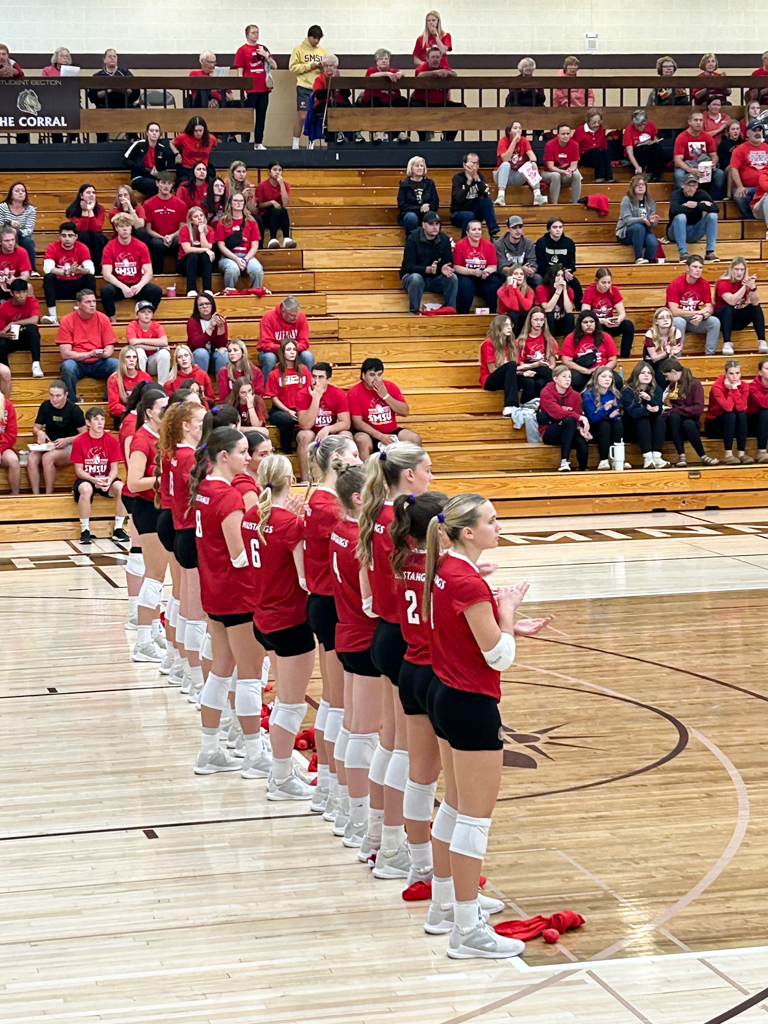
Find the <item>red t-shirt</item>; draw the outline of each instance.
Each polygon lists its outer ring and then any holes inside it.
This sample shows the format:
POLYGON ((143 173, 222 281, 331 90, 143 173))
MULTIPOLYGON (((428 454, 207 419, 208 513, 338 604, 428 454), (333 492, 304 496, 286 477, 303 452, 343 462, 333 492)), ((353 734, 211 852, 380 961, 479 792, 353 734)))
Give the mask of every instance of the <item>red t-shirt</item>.
POLYGON ((455 245, 453 262, 455 266, 460 266, 475 270, 483 270, 488 266, 495 266, 498 262, 498 256, 492 243, 482 238, 475 247, 468 237, 464 237, 455 245))
POLYGON ((164 327, 159 323, 154 320, 150 321, 149 328, 145 331, 138 320, 130 321, 126 328, 126 339, 128 342, 137 341, 143 343, 166 337, 166 333, 164 327))
POLYGON ((123 244, 119 239, 115 238, 110 241, 104 249, 102 257, 102 265, 108 265, 112 267, 112 274, 122 283, 130 286, 138 283, 143 276, 142 267, 151 264, 151 259, 147 245, 137 239, 132 237, 127 244, 123 244))
MULTIPOLYGON (((157 445, 158 435, 145 425, 133 433, 130 449, 130 456, 139 451, 146 456, 146 462, 142 476, 153 476, 157 452, 157 445)), ((123 493, 130 497, 135 497, 154 502, 154 488, 135 493, 129 491, 127 485, 124 485, 123 493)))
POLYGON ((575 130, 572 139, 578 144, 580 153, 581 154, 598 148, 603 149, 607 149, 607 142, 605 132, 602 126, 595 131, 588 130, 586 124, 581 124, 575 130))
POLYGON ((579 144, 572 137, 565 146, 561 146, 557 138, 552 139, 547 142, 544 149, 543 162, 552 161, 555 167, 561 169, 566 170, 573 163, 578 161, 580 154, 579 144))
POLYGON ((205 183, 191 187, 189 183, 185 183, 179 186, 176 196, 185 206, 189 210, 196 206, 202 207, 207 195, 207 183, 205 183))
POLYGON ((710 135, 703 131, 694 137, 686 130, 677 136, 675 140, 673 154, 682 156, 686 162, 691 161, 696 162, 707 154, 716 152, 716 144, 710 135))
POLYGON ((163 200, 158 194, 145 201, 144 205, 145 217, 148 226, 161 235, 170 235, 176 233, 181 225, 185 223, 188 211, 184 203, 175 196, 171 196, 167 200, 163 200))
POLYGON ((187 374, 177 368, 177 373, 175 379, 168 379, 163 386, 169 396, 176 390, 180 388, 187 379, 195 380, 203 392, 205 402, 208 406, 215 401, 215 397, 210 377, 206 372, 195 364, 187 374))
POLYGON ((303 312, 299 312, 295 322, 289 323, 282 318, 280 303, 273 310, 269 310, 263 315, 259 327, 258 351, 278 353, 281 341, 288 339, 295 340, 299 351, 305 351, 309 346, 309 329, 307 317, 303 312))
POLYGON ((305 548, 305 569, 307 586, 310 593, 328 596, 333 595, 333 585, 329 550, 330 536, 341 518, 341 513, 335 492, 320 486, 311 494, 306 511, 305 548))
MULTIPOLYGON (((134 209, 136 216, 142 220, 146 220, 146 216, 144 208, 142 204, 137 204, 134 209)), ((110 221, 113 221, 114 217, 123 212, 122 208, 115 206, 113 206, 110 211, 109 216, 110 221)), ((113 228, 113 237, 116 237, 116 229, 113 228)))
MULTIPOLYGON (((715 288, 714 309, 715 314, 726 304, 723 295, 737 292, 742 286, 742 284, 729 281, 726 277, 716 280, 715 288)), ((747 290, 735 306, 732 306, 733 309, 741 309, 747 306, 749 301, 749 294, 747 290)), ((2 309, 0 306, 0 317, 2 314, 2 309)))
POLYGON ((224 243, 228 250, 241 258, 245 257, 254 242, 260 241, 261 237, 256 220, 243 218, 239 221, 234 221, 227 226, 220 220, 215 229, 215 241, 224 243))
POLYGON ((0 421, 0 454, 14 447, 18 437, 18 423, 16 411, 10 399, 6 399, 5 404, 5 411, 0 421))
POLYGON ((269 92, 272 90, 266 85, 267 69, 265 58, 257 52, 257 47, 246 42, 236 51, 233 66, 237 68, 243 68, 243 77, 252 77, 255 81, 252 89, 247 90, 248 94, 269 92))
POLYGON ((123 459, 119 442, 112 434, 106 432, 99 438, 92 438, 87 429, 84 433, 78 435, 73 442, 70 459, 71 464, 80 464, 90 477, 104 477, 109 475, 111 463, 118 463, 123 459))
MULTIPOLYGON (((399 98, 401 94, 400 90, 367 89, 363 91, 362 100, 362 105, 369 105, 373 97, 387 104, 389 103, 389 98, 399 98)), ((379 70, 375 65, 368 68, 366 72, 366 77, 368 77, 379 74, 379 70)), ((390 71, 395 74, 399 73, 399 69, 390 66, 390 71)))
POLYGON ((254 623, 263 634, 296 626, 306 621, 306 593, 300 585, 292 550, 302 542, 305 526, 304 519, 281 507, 273 506, 264 533, 264 541, 260 539, 257 531, 260 515, 259 506, 255 505, 243 516, 242 533, 249 562, 254 599, 254 623))
POLYGON ((101 208, 94 211, 93 217, 79 216, 73 216, 68 218, 70 222, 74 224, 78 231, 93 232, 101 232, 103 228, 105 216, 105 210, 101 208))
POLYGON ((142 162, 147 171, 151 172, 152 169, 156 167, 156 148, 148 144, 142 162))
POLYGON ((309 386, 312 380, 307 366, 301 365, 295 368, 287 370, 281 383, 281 372, 279 367, 275 367, 268 376, 265 393, 268 397, 277 397, 287 408, 296 410, 298 397, 302 388, 309 386))
POLYGON ((754 147, 750 142, 745 142, 734 148, 731 154, 730 165, 738 171, 743 187, 757 187, 759 175, 768 168, 768 144, 764 143, 754 147))
POLYGON ((80 272, 71 273, 69 269, 87 262, 92 262, 90 252, 84 244, 78 241, 69 249, 65 248, 59 240, 46 247, 44 260, 53 260, 55 266, 66 268, 68 273, 61 276, 61 280, 75 280, 83 276, 80 272))
MULTIPOLYGON (((202 139, 195 138, 185 133, 181 133, 173 139, 173 144, 182 154, 182 167, 192 169, 196 163, 202 161, 207 164, 209 160, 211 151, 218 145, 218 139, 214 135, 209 133, 209 145, 205 146, 202 139)), ((216 92, 212 91, 215 99, 216 92)))
POLYGON ((10 299, 5 301, 0 306, 0 330, 4 330, 10 323, 26 319, 40 315, 39 303, 33 295, 29 295, 21 306, 15 306, 10 299))
POLYGON ((498 306, 498 314, 504 314, 511 312, 515 312, 526 314, 530 311, 534 301, 535 290, 529 286, 524 296, 519 288, 512 287, 508 281, 497 290, 498 306))
POLYGON ((646 144, 658 134, 658 129, 652 121, 648 120, 641 130, 631 122, 624 130, 622 142, 624 147, 632 146, 633 147, 646 144))
POLYGON ((672 280, 666 290, 666 305, 669 306, 670 302, 676 302, 684 313, 694 313, 703 306, 711 302, 711 287, 708 281, 701 277, 692 284, 687 283, 685 274, 672 280))
MULTIPOLYGON (((389 434, 394 432, 398 429, 396 417, 392 409, 374 390, 367 388, 362 380, 349 389, 347 395, 350 414, 359 416, 370 426, 382 433, 389 434)), ((404 397, 398 386, 392 382, 384 380, 383 383, 389 395, 398 401, 405 401, 404 397)))
MULTIPOLYGON (((197 236, 194 243, 190 236, 190 229, 185 223, 179 230, 179 242, 180 246, 184 243, 199 246, 199 241, 197 236)), ((215 239, 215 229, 209 226, 203 226, 204 236, 212 247, 215 239)))
POLYGON ((193 446, 182 443, 178 445, 174 454, 170 461, 170 466, 168 488, 174 528, 178 530, 193 528, 194 523, 192 511, 189 507, 190 496, 189 487, 189 480, 191 471, 195 463, 195 450, 193 446))
POLYGON ((408 646, 404 658, 414 665, 431 665, 430 636, 431 631, 429 622, 423 620, 422 604, 425 580, 425 570, 426 556, 424 552, 415 551, 407 556, 403 569, 403 577, 395 577, 395 597, 402 634, 408 646))
MULTIPOLYGON (((116 344, 116 340, 112 324, 107 316, 98 310, 88 319, 81 317, 79 311, 75 310, 64 316, 60 322, 56 338, 58 344, 70 344, 76 352, 82 353, 116 344)), ((98 356, 85 362, 93 362, 98 356)))
MULTIPOLYGON (((510 169, 517 170, 528 158, 528 154, 533 152, 532 148, 527 139, 521 137, 509 161, 510 169)), ((510 144, 510 140, 505 136, 500 139, 497 146, 497 168, 501 165, 503 155, 508 151, 510 144)))
MULTIPOLYGON (((551 300, 555 289, 543 284, 536 287, 535 292, 535 301, 537 305, 543 305, 551 300)), ((559 320, 565 316, 564 306, 561 297, 552 311, 551 311, 555 320, 559 320)), ((573 303, 574 299, 574 293, 571 287, 567 287, 566 289, 569 300, 573 303)))
MULTIPOLYGON (((413 91, 412 97, 418 101, 425 102, 429 105, 436 105, 443 106, 444 100, 450 100, 450 90, 445 91, 437 89, 418 89, 413 91)), ((415 68, 415 77, 426 74, 431 74, 432 72, 426 61, 415 68)), ((444 54, 439 65, 440 68, 451 69, 447 58, 444 54)))
POLYGON ((244 511, 243 498, 231 484, 222 478, 209 476, 201 482, 194 506, 195 533, 197 545, 202 606, 206 613, 212 615, 230 615, 252 611, 255 605, 251 567, 234 568, 222 529, 222 522, 235 511, 244 511))
POLYGON ((373 599, 373 612, 390 622, 399 622, 394 591, 394 574, 390 560, 393 547, 389 532, 389 526, 394 521, 393 502, 386 501, 374 525, 372 540, 372 565, 368 570, 368 576, 373 599))
MULTIPOLYGON (((275 185, 267 178, 256 186, 254 193, 255 202, 264 203, 272 201, 276 201, 283 205, 282 194, 279 184, 275 185)), ((283 181, 286 191, 290 196, 291 187, 289 183, 283 181)))
POLYGON ((592 370, 607 363, 611 359, 617 356, 618 352, 611 336, 604 333, 602 344, 595 350, 593 336, 585 335, 576 346, 572 332, 564 338, 561 354, 575 361, 579 358, 594 351, 596 356, 596 361, 593 365, 592 370))
POLYGON ((378 620, 367 616, 363 610, 359 578, 360 566, 355 555, 359 531, 358 522, 345 518, 337 521, 331 533, 329 545, 333 591, 338 619, 335 638, 336 650, 344 653, 369 649, 378 620))
MULTIPOLYGON (((412 55, 419 58, 422 61, 426 61, 427 52, 430 47, 436 44, 438 40, 436 36, 432 34, 429 35, 427 44, 425 46, 423 34, 420 34, 416 41, 412 55)), ((452 51, 452 40, 449 33, 443 33, 440 38, 439 42, 446 48, 448 52, 452 51)))
MULTIPOLYGON (((119 416, 125 411, 125 404, 120 394, 117 370, 107 379, 107 402, 108 412, 114 417, 119 416)), ((151 376, 138 368, 136 374, 133 378, 126 375, 123 380, 124 389, 128 395, 139 382, 151 382, 151 376)))
POLYGON ((486 338, 482 343, 480 349, 480 369, 479 382, 481 387, 484 387, 486 381, 492 372, 488 370, 488 364, 495 364, 495 357, 492 339, 486 338))
MULTIPOLYGON (((189 73, 189 77, 201 78, 214 76, 212 72, 206 72, 202 68, 193 70, 189 73)), ((215 89, 208 90, 210 98, 216 100, 220 105, 222 101, 222 94, 220 90, 215 89)), ((198 95, 198 91, 193 89, 192 94, 193 101, 198 95)), ((189 138, 184 133, 180 138, 189 138)), ((225 96, 229 95, 229 91, 225 91, 225 96)), ((173 144, 177 144, 176 139, 173 144)))
MULTIPOLYGON (((542 334, 535 336, 529 336, 525 338, 519 350, 518 364, 535 362, 546 359, 546 340, 542 334)), ((550 343, 552 356, 557 359, 559 355, 559 348, 556 341, 550 343)))
POLYGON ((29 257, 25 249, 17 245, 12 254, 7 254, 0 251, 0 287, 7 291, 8 287, 12 281, 20 277, 23 272, 31 272, 31 265, 29 257))
MULTIPOLYGON (((339 387, 329 384, 320 401, 315 421, 311 428, 316 434, 326 426, 330 426, 338 420, 339 414, 349 412, 349 407, 347 397, 344 391, 339 387)), ((312 397, 309 387, 305 387, 298 393, 296 407, 297 411, 304 411, 309 409, 312 403, 312 397)))
POLYGON ((611 286, 607 291, 603 292, 599 291, 596 284, 593 283, 584 290, 583 297, 583 303, 596 312, 599 317, 609 317, 613 315, 613 311, 619 303, 623 302, 623 298, 618 288, 611 286))
POLYGON ((463 613, 469 608, 483 602, 489 602, 498 623, 498 610, 491 588, 469 560, 449 552, 445 556, 437 572, 432 590, 432 630, 430 634, 431 662, 436 675, 446 685, 461 690, 489 695, 498 701, 501 697, 500 673, 489 667, 463 613))

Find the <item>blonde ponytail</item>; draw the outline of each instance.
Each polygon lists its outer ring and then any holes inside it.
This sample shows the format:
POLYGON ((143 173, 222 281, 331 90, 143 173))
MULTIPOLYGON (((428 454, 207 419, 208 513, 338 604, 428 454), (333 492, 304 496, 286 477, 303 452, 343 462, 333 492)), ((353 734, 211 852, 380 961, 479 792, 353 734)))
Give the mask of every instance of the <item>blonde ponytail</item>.
POLYGON ((429 620, 431 613, 431 594, 443 544, 448 547, 448 542, 455 543, 459 538, 463 529, 475 526, 478 520, 478 510, 488 499, 476 493, 468 493, 455 496, 446 503, 442 512, 431 519, 427 531, 427 550, 425 572, 425 584, 422 611, 424 619, 429 620))
POLYGON ((259 466, 258 475, 262 491, 258 498, 258 505, 260 517, 257 529, 260 540, 264 543, 264 532, 269 522, 273 505, 273 492, 280 492, 290 487, 294 480, 291 462, 287 457, 281 454, 273 454, 266 457, 259 466))

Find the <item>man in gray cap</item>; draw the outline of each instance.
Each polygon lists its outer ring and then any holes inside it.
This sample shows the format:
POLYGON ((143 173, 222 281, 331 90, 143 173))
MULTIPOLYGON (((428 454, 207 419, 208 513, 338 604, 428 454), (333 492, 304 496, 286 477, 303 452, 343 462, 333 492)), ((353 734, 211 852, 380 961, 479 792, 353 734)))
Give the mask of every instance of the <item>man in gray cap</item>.
POLYGON ((494 242, 498 258, 497 272, 502 273, 507 267, 522 266, 530 287, 534 288, 542 283, 542 278, 537 272, 537 267, 534 242, 526 237, 523 232, 523 221, 517 214, 509 217, 507 223, 508 231, 494 242))
POLYGON ((706 235, 706 249, 704 262, 709 263, 719 262, 715 251, 718 225, 718 205, 711 197, 709 193, 700 187, 698 177, 690 173, 684 177, 680 188, 676 189, 670 196, 669 219, 667 230, 668 237, 677 245, 680 262, 686 262, 688 255, 688 243, 698 241, 706 235))
POLYGON ((449 237, 441 229, 441 219, 435 211, 429 211, 424 215, 421 226, 409 234, 406 240, 400 272, 402 286, 408 292, 410 313, 416 314, 420 313, 421 300, 425 290, 442 295, 446 306, 456 308, 458 281, 453 269, 453 255, 449 237))

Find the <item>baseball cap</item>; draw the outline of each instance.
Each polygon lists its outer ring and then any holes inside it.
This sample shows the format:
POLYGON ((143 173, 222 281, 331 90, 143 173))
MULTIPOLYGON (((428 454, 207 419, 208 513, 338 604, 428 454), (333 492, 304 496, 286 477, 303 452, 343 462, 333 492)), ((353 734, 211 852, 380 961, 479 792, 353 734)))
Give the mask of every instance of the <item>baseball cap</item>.
POLYGON ((154 309, 153 305, 150 301, 146 300, 141 300, 135 304, 135 313, 138 314, 141 310, 146 309, 154 309))
POLYGON ((512 227, 523 226, 524 223, 521 217, 517 215, 513 215, 508 219, 507 223, 508 227, 512 227))
POLYGON ((694 175, 690 174, 686 174, 682 180, 682 185, 694 183, 698 185, 699 179, 694 175))
POLYGON ((437 212, 433 211, 428 211, 423 218, 422 223, 441 223, 441 219, 437 212))

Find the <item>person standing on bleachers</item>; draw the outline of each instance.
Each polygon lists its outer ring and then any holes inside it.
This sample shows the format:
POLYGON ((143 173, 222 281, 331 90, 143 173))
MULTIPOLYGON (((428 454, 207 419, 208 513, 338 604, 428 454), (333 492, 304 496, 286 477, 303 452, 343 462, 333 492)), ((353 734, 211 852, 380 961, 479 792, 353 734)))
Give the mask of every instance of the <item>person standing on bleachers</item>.
POLYGON ((499 229, 487 180, 479 170, 480 162, 477 153, 468 152, 463 159, 463 169, 452 178, 451 193, 450 218, 452 225, 461 228, 462 238, 466 235, 468 224, 475 220, 486 223, 492 242, 499 236, 499 229))
POLYGON ((436 212, 430 211, 424 215, 421 227, 412 232, 406 239, 400 273, 403 288, 408 292, 410 313, 420 314, 422 297, 425 290, 442 294, 445 306, 456 308, 458 289, 458 279, 453 268, 453 253, 449 237, 441 230, 441 219, 436 212))
POLYGON ((293 130, 292 149, 298 151, 308 108, 311 102, 313 84, 321 65, 322 58, 326 56, 326 50, 319 45, 323 37, 322 27, 313 24, 308 30, 305 40, 294 48, 289 59, 289 70, 296 78, 296 104, 297 114, 293 130))
POLYGON ((40 362, 40 332, 38 327, 40 316, 39 304, 33 293, 30 285, 22 279, 15 279, 10 286, 10 299, 0 305, 0 363, 8 367, 8 354, 10 349, 29 348, 32 360, 32 375, 35 379, 44 377, 40 362))
POLYGON ((277 65, 268 48, 259 42, 260 29, 256 24, 249 24, 245 29, 246 42, 236 52, 233 64, 240 77, 253 77, 253 87, 246 92, 245 106, 254 109, 255 114, 254 137, 254 150, 264 150, 263 137, 270 94, 273 88, 272 71, 276 69, 277 65))
POLYGON ((117 237, 111 240, 104 249, 102 270, 104 279, 100 296, 104 312, 114 324, 117 320, 115 303, 123 298, 150 301, 156 309, 162 299, 162 289, 152 282, 152 264, 149 250, 145 244, 132 236, 131 216, 120 212, 112 221, 117 237))
POLYGON ((97 310, 96 296, 92 290, 84 289, 76 294, 77 304, 73 312, 63 317, 59 325, 56 341, 60 347, 61 376, 67 387, 69 401, 78 402, 76 387, 77 382, 85 377, 104 380, 117 370, 118 360, 113 356, 116 339, 110 320, 105 314, 97 310))

